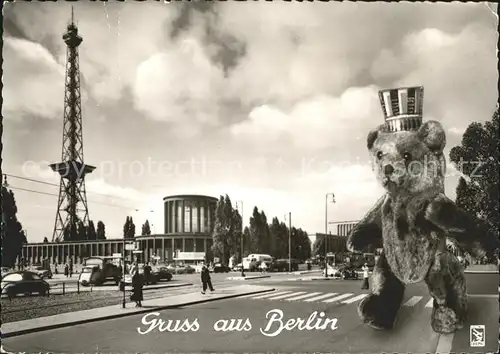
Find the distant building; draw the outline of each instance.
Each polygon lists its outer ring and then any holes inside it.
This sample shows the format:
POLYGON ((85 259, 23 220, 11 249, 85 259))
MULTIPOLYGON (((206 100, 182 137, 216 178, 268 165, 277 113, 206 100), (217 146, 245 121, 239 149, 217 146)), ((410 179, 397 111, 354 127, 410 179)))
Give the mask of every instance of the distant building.
MULTIPOLYGON (((125 240, 135 244, 135 254, 139 256, 141 260, 147 262, 155 258, 165 262, 178 261, 189 263, 203 260, 206 252, 211 248, 215 216, 215 210, 218 199, 210 196, 194 195, 176 195, 164 197, 164 233, 144 236, 138 235, 132 240, 125 240)), ((84 258, 92 256, 112 256, 116 254, 122 254, 124 241, 121 237, 114 239, 83 241, 72 241, 49 243, 28 243, 23 246, 22 257, 31 264, 39 264, 45 259, 49 259, 50 263, 63 263, 72 260, 74 264, 81 264, 84 258)), ((131 253, 127 251, 127 256, 131 253)))

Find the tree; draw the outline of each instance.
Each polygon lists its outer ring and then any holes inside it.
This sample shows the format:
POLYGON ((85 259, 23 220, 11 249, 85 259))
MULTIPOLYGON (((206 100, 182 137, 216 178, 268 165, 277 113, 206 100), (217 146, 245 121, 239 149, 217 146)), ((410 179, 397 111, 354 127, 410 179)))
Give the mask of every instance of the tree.
POLYGON ((86 240, 87 238, 87 231, 85 226, 83 222, 81 221, 79 221, 77 225, 77 240, 86 240))
POLYGON ((498 107, 491 120, 483 124, 475 122, 470 124, 463 135, 461 144, 452 148, 450 152, 450 159, 455 166, 464 176, 460 180, 456 190, 457 197, 456 202, 457 206, 476 216, 486 223, 488 230, 498 238, 499 221, 499 167, 500 161, 499 146, 499 130, 500 126, 498 107))
POLYGON ((87 239, 90 240, 97 240, 97 234, 94 223, 91 219, 89 222, 89 224, 87 227, 87 239))
POLYGON ((242 253, 244 258, 250 254, 250 243, 251 239, 250 234, 250 230, 248 226, 247 225, 244 229, 243 234, 243 251, 242 253))
POLYGON ((261 244, 261 215, 256 205, 253 210, 252 216, 250 219, 250 226, 249 230, 250 234, 250 240, 249 249, 250 253, 262 253, 260 248, 261 244))
POLYGON ((123 234, 125 239, 133 239, 135 236, 135 225, 133 222, 133 221, 132 217, 128 216, 126 217, 126 221, 123 228, 123 234))
POLYGON ((151 235, 151 230, 150 225, 148 220, 146 220, 144 224, 142 226, 141 235, 151 235))
POLYGON ((96 235, 98 240, 106 239, 105 232, 105 225, 102 221, 98 221, 97 226, 97 231, 96 235))
POLYGON ((22 224, 18 220, 16 215, 18 210, 16 205, 14 193, 2 185, 2 262, 2 266, 9 267, 14 266, 17 256, 21 257, 23 244, 27 243, 26 236, 22 228, 22 224))
POLYGON ((227 194, 225 197, 221 196, 217 204, 215 212, 215 218, 213 235, 212 236, 213 240, 212 249, 214 256, 220 257, 223 264, 227 264, 231 252, 234 245, 234 236, 233 232, 234 228, 234 210, 232 207, 231 200, 227 194))
POLYGON ((49 238, 45 237, 44 236, 43 243, 49 243, 48 239, 49 238))

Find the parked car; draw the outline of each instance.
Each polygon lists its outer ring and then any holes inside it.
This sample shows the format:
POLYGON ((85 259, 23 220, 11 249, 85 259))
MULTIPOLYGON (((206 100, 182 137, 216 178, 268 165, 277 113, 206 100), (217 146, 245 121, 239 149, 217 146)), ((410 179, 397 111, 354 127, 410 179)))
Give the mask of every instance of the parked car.
POLYGON ((10 268, 6 267, 2 267, 1 270, 1 275, 2 277, 7 274, 12 272, 12 270, 10 268))
POLYGON ((35 267, 32 271, 37 274, 37 275, 43 279, 52 279, 52 277, 53 275, 51 270, 49 269, 45 269, 44 267, 38 266, 39 267, 35 267))
POLYGON ((341 265, 338 269, 340 273, 340 277, 343 279, 355 279, 355 280, 359 279, 359 277, 358 273, 355 268, 351 265, 341 265))
POLYGON ((213 268, 213 272, 216 273, 220 273, 229 272, 229 268, 226 266, 220 263, 216 263, 213 268))
POLYGON ((37 293, 44 296, 49 292, 50 287, 48 283, 41 278, 35 273, 30 271, 18 271, 20 272, 15 272, 5 275, 1 280, 1 293, 6 295, 10 298, 14 297, 19 294, 32 295, 30 294, 37 293))
POLYGON ((152 273, 153 271, 153 273, 156 277, 158 281, 164 280, 169 281, 171 280, 173 276, 172 274, 166 266, 156 266, 158 267, 153 267, 152 273))

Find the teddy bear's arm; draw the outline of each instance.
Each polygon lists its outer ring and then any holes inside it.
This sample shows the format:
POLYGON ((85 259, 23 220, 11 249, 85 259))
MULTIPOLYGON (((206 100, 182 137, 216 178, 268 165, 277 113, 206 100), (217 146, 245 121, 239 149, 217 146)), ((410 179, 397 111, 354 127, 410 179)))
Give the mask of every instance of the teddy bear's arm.
POLYGON ((357 224, 351 231, 348 236, 347 243, 347 249, 351 252, 362 252, 367 246, 372 245, 376 247, 382 247, 382 220, 381 216, 382 210, 382 206, 385 200, 385 195, 376 202, 376 203, 370 210, 357 224))
POLYGON ((426 210, 426 219, 445 232, 447 237, 454 238, 460 246, 472 254, 481 257, 485 255, 492 255, 494 251, 500 248, 500 241, 488 231, 486 225, 476 218, 473 217, 468 213, 458 208, 454 202, 445 196, 441 195, 429 204, 426 210))

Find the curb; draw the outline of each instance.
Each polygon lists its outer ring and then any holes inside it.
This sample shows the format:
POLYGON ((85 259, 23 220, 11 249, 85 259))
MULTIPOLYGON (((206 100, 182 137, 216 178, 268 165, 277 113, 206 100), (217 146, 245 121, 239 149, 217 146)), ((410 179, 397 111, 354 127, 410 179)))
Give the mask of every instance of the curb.
POLYGON ((268 275, 264 275, 262 276, 256 276, 240 277, 229 277, 226 279, 231 280, 249 280, 265 278, 269 278, 272 276, 268 275))
POLYGON ((465 270, 464 273, 467 274, 499 274, 499 271, 487 270, 465 270))
POLYGON ((191 301, 183 304, 159 306, 158 307, 145 309, 132 312, 124 312, 97 318, 88 319, 45 326, 24 330, 20 330, 7 333, 1 332, 1 338, 8 338, 33 333, 78 325, 95 322, 102 321, 147 313, 160 310, 180 308, 187 306, 229 299, 247 295, 251 295, 275 291, 275 288, 272 288, 264 290, 257 290, 242 294, 234 294, 221 298, 206 298, 201 300, 191 301))
MULTIPOLYGON (((146 287, 143 288, 143 291, 159 289, 175 288, 189 286, 195 285, 192 283, 181 283, 179 284, 170 284, 158 285, 154 285, 146 287)), ((131 289, 124 289, 127 291, 131 289)))

